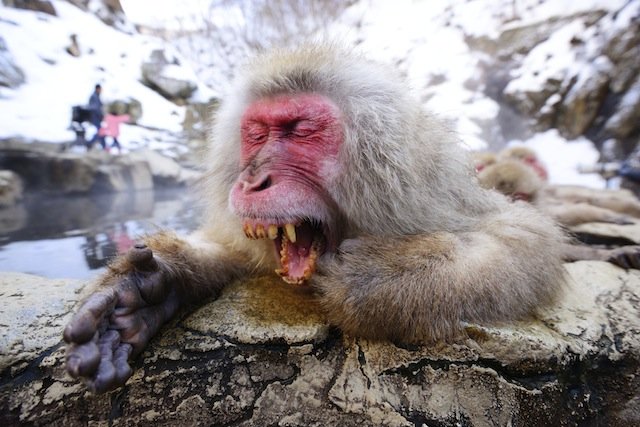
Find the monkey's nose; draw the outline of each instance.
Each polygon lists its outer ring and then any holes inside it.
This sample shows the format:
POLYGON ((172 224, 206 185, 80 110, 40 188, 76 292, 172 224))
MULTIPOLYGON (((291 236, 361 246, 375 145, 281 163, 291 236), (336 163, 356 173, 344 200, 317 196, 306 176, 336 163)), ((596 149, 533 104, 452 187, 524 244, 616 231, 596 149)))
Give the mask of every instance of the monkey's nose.
POLYGON ((252 182, 244 181, 242 187, 244 194, 256 193, 267 189, 272 186, 272 179, 270 175, 265 175, 256 180, 252 182))

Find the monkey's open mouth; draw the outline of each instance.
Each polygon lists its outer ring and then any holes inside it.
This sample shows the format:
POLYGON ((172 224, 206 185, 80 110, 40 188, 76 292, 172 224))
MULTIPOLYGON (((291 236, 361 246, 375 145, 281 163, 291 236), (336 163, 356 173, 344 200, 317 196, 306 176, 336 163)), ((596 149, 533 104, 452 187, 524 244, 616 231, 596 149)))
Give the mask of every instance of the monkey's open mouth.
POLYGON ((305 221, 296 224, 288 223, 283 225, 267 224, 247 220, 244 225, 244 234, 251 239, 269 239, 274 241, 276 251, 279 256, 281 267, 275 271, 288 283, 298 285, 304 284, 312 275, 315 271, 317 258, 323 253, 326 247, 326 241, 321 225, 305 221))

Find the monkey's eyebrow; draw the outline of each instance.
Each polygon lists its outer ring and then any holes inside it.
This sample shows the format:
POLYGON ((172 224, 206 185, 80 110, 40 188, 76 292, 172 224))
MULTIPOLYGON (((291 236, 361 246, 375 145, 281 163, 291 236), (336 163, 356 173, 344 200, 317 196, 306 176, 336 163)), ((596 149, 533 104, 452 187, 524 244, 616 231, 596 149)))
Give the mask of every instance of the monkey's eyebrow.
POLYGON ((253 133, 259 132, 266 131, 268 130, 268 126, 263 121, 252 119, 251 119, 242 123, 241 128, 241 130, 246 132, 253 133))

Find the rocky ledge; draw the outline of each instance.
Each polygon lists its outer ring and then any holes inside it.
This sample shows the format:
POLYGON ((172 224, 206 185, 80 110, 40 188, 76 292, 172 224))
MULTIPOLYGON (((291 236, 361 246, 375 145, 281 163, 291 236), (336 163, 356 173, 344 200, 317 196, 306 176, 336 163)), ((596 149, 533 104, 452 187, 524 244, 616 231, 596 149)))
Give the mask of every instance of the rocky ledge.
MULTIPOLYGON (((19 188, 29 192, 42 192, 54 194, 111 193, 129 191, 148 190, 161 187, 181 187, 194 182, 200 177, 201 172, 181 166, 176 161, 153 150, 145 149, 121 155, 113 155, 101 150, 93 150, 85 152, 60 151, 57 144, 35 143, 26 143, 15 140, 1 140, 0 145, 0 169, 17 175, 21 180, 9 189, 19 188)), ((0 189, 8 186, 0 182, 0 189)))
POLYGON ((290 426, 331 425, 350 426, 389 425, 472 426, 589 425, 627 426, 640 424, 640 271, 626 271, 606 263, 584 261, 566 265, 570 285, 555 306, 542 310, 538 319, 496 326, 466 325, 467 337, 454 343, 425 346, 402 346, 344 336, 324 323, 311 294, 269 278, 234 284, 217 300, 173 321, 154 341, 135 366, 136 372, 124 388, 105 395, 93 395, 63 372, 64 346, 60 341, 60 333, 83 286, 78 282, 46 279, 15 273, 0 274, 0 385, 0 425, 275 425, 290 426))

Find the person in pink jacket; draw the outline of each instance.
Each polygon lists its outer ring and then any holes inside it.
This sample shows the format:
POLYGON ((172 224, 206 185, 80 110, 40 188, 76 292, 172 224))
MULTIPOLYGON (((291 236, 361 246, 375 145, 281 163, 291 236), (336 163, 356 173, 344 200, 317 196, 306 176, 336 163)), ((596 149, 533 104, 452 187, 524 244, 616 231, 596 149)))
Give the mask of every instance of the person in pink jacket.
POLYGON ((103 124, 99 132, 100 136, 105 137, 110 136, 113 140, 112 144, 110 148, 117 147, 119 154, 121 151, 121 146, 118 140, 119 135, 120 131, 120 124, 130 121, 130 116, 126 114, 119 115, 111 113, 111 112, 104 117, 103 124))

